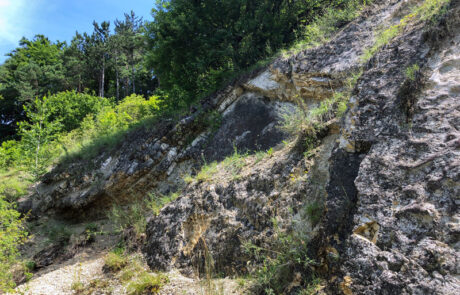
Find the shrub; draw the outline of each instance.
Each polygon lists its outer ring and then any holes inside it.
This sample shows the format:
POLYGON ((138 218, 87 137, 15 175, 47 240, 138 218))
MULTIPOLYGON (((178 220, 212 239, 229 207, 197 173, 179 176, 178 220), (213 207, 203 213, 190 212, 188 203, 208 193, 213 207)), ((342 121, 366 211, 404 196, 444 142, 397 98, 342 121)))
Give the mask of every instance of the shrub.
POLYGON ((13 265, 19 262, 18 258, 19 258, 18 246, 22 244, 26 239, 27 233, 24 229, 23 221, 20 217, 20 213, 15 210, 11 204, 4 199, 4 196, 0 196, 0 293, 10 291, 14 286, 11 270, 13 265))
POLYGON ((90 114, 97 114, 103 107, 112 105, 112 103, 109 99, 96 96, 85 93, 78 93, 74 91, 67 91, 63 92, 60 92, 47 98, 46 101, 49 111, 51 121, 61 122, 62 126, 62 130, 67 132, 80 127, 83 119, 90 114))

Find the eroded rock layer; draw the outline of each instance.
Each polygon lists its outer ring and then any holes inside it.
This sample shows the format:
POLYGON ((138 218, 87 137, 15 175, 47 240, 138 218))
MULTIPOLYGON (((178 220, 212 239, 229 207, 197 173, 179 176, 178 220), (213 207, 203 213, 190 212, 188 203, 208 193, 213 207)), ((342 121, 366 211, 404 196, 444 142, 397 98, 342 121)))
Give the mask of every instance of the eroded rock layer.
POLYGON ((270 66, 239 80, 201 103, 201 109, 178 121, 167 120, 133 132, 115 151, 104 153, 95 159, 58 167, 37 187, 38 193, 20 204, 23 211, 74 216, 99 216, 114 203, 127 203, 153 190, 164 195, 183 187, 181 195, 148 222, 146 256, 151 269, 179 268, 185 273, 205 271, 207 258, 213 261, 216 272, 224 274, 244 273, 248 270, 247 255, 242 245, 249 241, 263 247, 275 238, 273 222, 288 230, 293 228, 293 220, 301 220, 302 232, 309 240, 313 257, 318 262, 315 271, 326 280, 325 293, 338 294, 459 294, 459 255, 460 138, 460 3, 456 0, 451 1, 442 19, 413 22, 364 65, 360 56, 375 43, 376 31, 398 23, 418 1, 387 0, 372 4, 355 20, 347 24, 327 43, 275 61, 270 66), (299 98, 307 107, 315 107, 323 100, 342 90, 346 79, 359 70, 363 70, 348 103, 348 110, 340 121, 336 118, 325 124, 318 133, 315 148, 305 156, 304 137, 292 144, 280 143, 288 137, 277 127, 283 114, 294 111, 299 98), (187 173, 195 176, 205 162, 220 161, 235 152, 235 147, 240 153, 273 150, 261 158, 254 154, 238 161, 238 170, 226 169, 222 163, 211 176, 204 179, 195 178, 187 184, 182 180, 187 173), (319 222, 306 219, 302 210, 309 204, 315 204, 321 218, 319 222), (406 70, 415 64, 420 70, 408 76, 406 70))

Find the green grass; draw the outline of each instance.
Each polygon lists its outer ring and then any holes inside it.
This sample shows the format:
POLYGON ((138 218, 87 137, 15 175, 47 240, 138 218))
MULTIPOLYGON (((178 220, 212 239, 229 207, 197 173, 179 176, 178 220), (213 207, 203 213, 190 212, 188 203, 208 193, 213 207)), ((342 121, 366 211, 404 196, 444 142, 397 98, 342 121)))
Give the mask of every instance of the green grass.
MULTIPOLYGON (((298 107, 293 111, 289 109, 282 114, 282 119, 280 124, 278 127, 282 130, 294 136, 305 134, 309 137, 315 137, 316 132, 324 126, 324 123, 334 118, 340 118, 347 111, 347 104, 351 95, 351 93, 362 73, 362 69, 358 71, 350 74, 348 78, 344 80, 343 85, 344 86, 341 92, 336 92, 329 98, 325 99, 319 103, 316 107, 310 108, 298 97, 295 100, 298 107)), ((307 150, 313 148, 314 138, 307 138, 306 146, 307 150)))
POLYGON ((108 215, 109 219, 114 226, 116 231, 121 232, 129 228, 133 228, 135 233, 136 237, 140 237, 145 231, 147 223, 146 217, 151 213, 155 216, 159 214, 160 210, 166 205, 179 197, 180 193, 178 192, 165 196, 156 194, 152 192, 146 198, 135 201, 130 204, 122 206, 117 204, 113 205, 108 215))
POLYGON ((311 222, 313 226, 317 225, 319 222, 321 218, 323 211, 323 207, 320 203, 315 201, 316 202, 309 203, 305 208, 305 212, 307 216, 311 222))
POLYGON ((233 154, 225 158, 223 161, 219 162, 215 161, 209 164, 205 163, 201 168, 201 170, 194 176, 188 175, 183 179, 188 183, 195 181, 202 182, 210 182, 217 181, 216 176, 223 171, 225 172, 226 176, 230 175, 231 180, 236 180, 239 178, 239 174, 242 168, 245 166, 248 153, 241 154, 235 149, 233 154))
POLYGON ((118 250, 113 250, 106 255, 104 259, 105 267, 109 270, 113 272, 117 272, 122 270, 123 268, 127 266, 128 262, 128 260, 124 252, 116 251, 118 250))
POLYGON ((158 294, 163 286, 169 282, 168 276, 164 274, 155 274, 144 272, 135 279, 132 282, 128 284, 127 289, 128 294, 131 295, 154 294, 158 294))
MULTIPOLYGON (((314 261, 308 257, 308 253, 307 242, 298 235, 292 232, 290 233, 280 231, 275 224, 276 238, 269 247, 262 247, 249 242, 243 244, 243 250, 253 258, 250 260, 259 261, 262 265, 251 272, 254 293, 275 294, 285 294, 289 286, 296 276, 296 273, 309 273, 314 261)), ((306 275, 301 277, 301 284, 306 286, 310 283, 308 275, 306 275)))
POLYGON ((15 201, 28 193, 28 187, 32 184, 30 175, 26 172, 14 168, 4 171, 0 171, 0 195, 5 196, 7 200, 11 202, 15 201))
POLYGON ((413 65, 406 68, 405 73, 406 78, 411 81, 414 81, 416 77, 416 74, 419 72, 420 68, 418 64, 413 64, 413 65))
POLYGON ((175 200, 179 197, 180 193, 176 192, 166 196, 158 196, 152 192, 149 196, 149 200, 147 202, 147 206, 152 213, 156 216, 157 216, 162 208, 166 205, 175 200))
POLYGON ((411 12, 402 18, 398 24, 389 27, 378 32, 373 46, 365 50, 361 57, 361 61, 364 63, 370 60, 375 54, 379 49, 388 44, 397 36, 401 34, 408 25, 417 21, 424 21, 431 20, 444 11, 443 8, 451 0, 425 0, 419 5, 413 8, 411 12))
POLYGON ((147 224, 145 216, 146 211, 145 208, 145 202, 139 201, 125 206, 121 206, 116 204, 113 205, 111 210, 108 216, 109 219, 115 227, 116 230, 121 231, 130 227, 133 227, 136 234, 138 236, 145 231, 146 224, 147 224))
POLYGON ((73 232, 64 224, 50 224, 52 225, 47 225, 45 228, 45 235, 47 236, 49 244, 50 243, 62 243, 67 244, 73 232))

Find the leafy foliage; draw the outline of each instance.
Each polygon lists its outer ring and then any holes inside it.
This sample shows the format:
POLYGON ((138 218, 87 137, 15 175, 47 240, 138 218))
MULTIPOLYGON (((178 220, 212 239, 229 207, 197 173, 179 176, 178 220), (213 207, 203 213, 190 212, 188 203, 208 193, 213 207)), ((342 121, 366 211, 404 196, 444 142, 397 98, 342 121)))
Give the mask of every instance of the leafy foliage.
POLYGON ((19 123, 20 132, 24 149, 27 153, 26 154, 29 158, 26 163, 32 175, 36 179, 46 172, 48 167, 51 163, 52 157, 52 153, 49 153, 49 145, 57 136, 62 127, 60 120, 50 120, 50 111, 47 96, 42 99, 35 98, 34 104, 28 107, 24 105, 24 109, 30 121, 23 121, 19 123))
POLYGON ((18 246, 24 242, 27 236, 26 232, 23 225, 23 221, 20 217, 20 213, 15 210, 11 204, 4 199, 4 196, 0 195, 0 292, 4 292, 8 291, 14 286, 14 282, 12 280, 12 275, 10 271, 13 265, 17 263, 19 255, 18 246))
POLYGON ((147 58, 148 63, 158 77, 161 88, 171 94, 174 104, 189 103, 198 97, 215 90, 219 85, 233 74, 249 67, 258 61, 273 55, 277 50, 293 42, 304 25, 310 23, 316 14, 321 14, 325 7, 335 8, 342 6, 351 1, 308 0, 294 1, 282 0, 278 1, 260 0, 253 1, 243 0, 226 0, 222 1, 210 0, 191 1, 185 0, 160 0, 153 10, 154 21, 148 24, 146 34, 150 49, 147 58))

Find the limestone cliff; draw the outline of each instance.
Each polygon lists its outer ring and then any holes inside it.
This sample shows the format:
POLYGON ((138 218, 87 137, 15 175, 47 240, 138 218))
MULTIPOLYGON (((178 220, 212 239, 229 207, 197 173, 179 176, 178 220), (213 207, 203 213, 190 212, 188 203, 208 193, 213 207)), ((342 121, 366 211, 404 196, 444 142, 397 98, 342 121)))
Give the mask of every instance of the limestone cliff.
POLYGON ((365 64, 360 57, 376 40, 379 29, 397 24, 417 1, 379 1, 367 8, 357 19, 346 25, 327 43, 275 61, 268 66, 240 79, 201 102, 201 107, 179 121, 167 120, 129 134, 126 140, 114 153, 101 155, 96 159, 58 167, 37 187, 39 193, 20 204, 23 211, 30 209, 36 215, 44 213, 69 218, 102 218, 104 210, 116 202, 128 204, 134 199, 143 197, 152 190, 166 194, 180 189, 180 196, 150 219, 147 228, 146 260, 152 269, 168 270, 176 267, 187 274, 204 267, 204 258, 211 254, 216 272, 228 275, 246 273, 252 266, 242 246, 247 241, 266 246, 277 237, 272 225, 274 220, 285 230, 296 231, 308 240, 312 259, 318 261, 313 270, 326 281, 324 292, 331 294, 459 294, 459 270, 460 121, 460 1, 451 1, 442 17, 434 22, 423 20, 412 23, 380 50, 365 64), (344 89, 347 78, 361 69, 362 73, 353 89, 345 115, 341 118, 332 118, 317 131, 315 148, 305 157, 304 136, 291 143, 281 143, 289 137, 277 127, 283 114, 295 111, 299 99, 310 108, 317 106, 321 101, 344 89), (183 180, 184 175, 195 175, 204 162, 221 161, 236 150, 250 155, 240 160, 237 171, 228 170, 222 163, 217 166, 217 172, 206 180, 196 178, 188 183, 183 180), (304 208, 315 203, 320 220, 306 217, 304 208), (265 151, 273 147, 269 155, 259 159, 253 151, 265 151), (407 69, 415 64, 419 69, 411 76, 407 76, 407 69))

